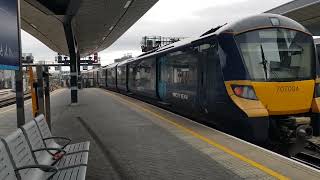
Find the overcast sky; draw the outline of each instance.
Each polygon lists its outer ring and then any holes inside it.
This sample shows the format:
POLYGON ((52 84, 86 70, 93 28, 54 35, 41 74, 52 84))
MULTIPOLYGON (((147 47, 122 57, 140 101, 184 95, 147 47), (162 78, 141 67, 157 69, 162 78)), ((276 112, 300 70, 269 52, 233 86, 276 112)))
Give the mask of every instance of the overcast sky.
MULTIPOLYGON (((159 2, 151 9, 134 25, 109 48, 99 53, 101 57, 103 66, 104 65, 112 63, 115 58, 120 58, 126 53, 131 53, 135 56, 141 53, 140 45, 141 37, 148 35, 190 37, 196 37, 208 30, 219 25, 239 19, 248 16, 264 12, 272 8, 291 1, 292 0, 196 0, 159 0, 159 2)), ((22 32, 22 42, 23 52, 32 52, 36 60, 53 60, 56 53, 52 51, 35 38, 25 32, 22 32)))

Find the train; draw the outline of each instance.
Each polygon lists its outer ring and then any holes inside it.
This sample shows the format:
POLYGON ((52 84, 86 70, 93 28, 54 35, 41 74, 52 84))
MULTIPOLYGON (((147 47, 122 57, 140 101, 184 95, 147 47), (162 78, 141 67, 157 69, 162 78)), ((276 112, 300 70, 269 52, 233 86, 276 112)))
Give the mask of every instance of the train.
POLYGON ((98 69, 97 84, 101 87, 129 95, 157 105, 198 121, 211 124, 218 129, 247 141, 259 144, 264 144, 271 141, 293 144, 320 134, 320 85, 318 57, 312 34, 303 26, 297 22, 284 16, 266 13, 248 17, 232 23, 212 29, 197 38, 190 38, 152 50, 134 58, 102 67, 98 69))

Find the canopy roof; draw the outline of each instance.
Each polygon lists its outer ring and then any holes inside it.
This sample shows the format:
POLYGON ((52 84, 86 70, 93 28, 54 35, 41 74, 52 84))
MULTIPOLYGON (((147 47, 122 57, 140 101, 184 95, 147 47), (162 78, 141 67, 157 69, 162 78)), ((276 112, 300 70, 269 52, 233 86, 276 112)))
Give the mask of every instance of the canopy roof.
POLYGON ((69 16, 73 16, 72 27, 74 30, 80 53, 82 57, 102 50, 110 46, 115 41, 153 6, 158 0, 54 0, 21 0, 21 21, 22 29, 29 33, 46 45, 54 51, 67 55, 69 54, 67 42, 63 24, 69 16))
POLYGON ((312 34, 316 35, 320 35, 320 1, 318 0, 295 0, 270 10, 266 13, 271 13, 280 14, 288 17, 295 20, 305 26, 312 34))

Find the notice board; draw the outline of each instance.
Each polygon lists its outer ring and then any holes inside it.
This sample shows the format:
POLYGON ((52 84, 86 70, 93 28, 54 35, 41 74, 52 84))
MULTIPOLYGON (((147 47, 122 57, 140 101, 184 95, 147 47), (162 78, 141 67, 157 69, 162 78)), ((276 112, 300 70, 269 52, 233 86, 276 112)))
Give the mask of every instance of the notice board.
POLYGON ((19 70, 20 60, 20 35, 19 18, 20 18, 18 14, 19 9, 18 0, 0 0, 0 24, 1 22, 0 29, 0 69, 11 70, 19 70))

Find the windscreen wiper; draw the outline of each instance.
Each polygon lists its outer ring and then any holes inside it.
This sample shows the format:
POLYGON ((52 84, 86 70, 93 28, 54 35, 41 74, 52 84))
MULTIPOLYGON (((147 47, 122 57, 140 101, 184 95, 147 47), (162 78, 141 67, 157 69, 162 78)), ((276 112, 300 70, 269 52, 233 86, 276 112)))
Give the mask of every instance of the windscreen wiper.
POLYGON ((267 71, 267 65, 268 61, 266 60, 263 48, 261 44, 260 43, 261 54, 262 60, 261 64, 263 65, 264 73, 265 71, 265 75, 266 81, 268 79, 267 74, 268 69, 267 71))

